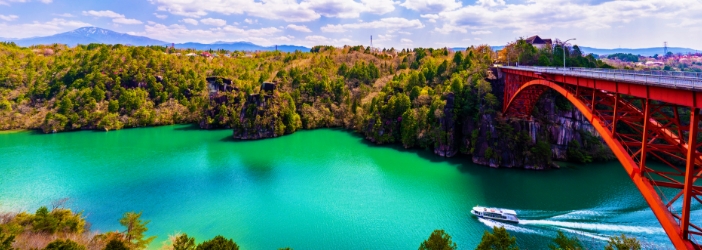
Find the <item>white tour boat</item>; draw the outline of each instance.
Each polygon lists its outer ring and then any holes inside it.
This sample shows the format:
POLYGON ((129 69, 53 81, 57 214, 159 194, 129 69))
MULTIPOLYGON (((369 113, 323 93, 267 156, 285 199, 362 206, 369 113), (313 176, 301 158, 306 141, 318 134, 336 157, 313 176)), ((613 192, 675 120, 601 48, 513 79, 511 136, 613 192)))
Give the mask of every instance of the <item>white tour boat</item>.
POLYGON ((481 218, 491 219, 492 220, 508 222, 517 223, 519 222, 516 211, 507 209, 493 208, 483 207, 479 206, 475 206, 471 211, 472 214, 481 218))

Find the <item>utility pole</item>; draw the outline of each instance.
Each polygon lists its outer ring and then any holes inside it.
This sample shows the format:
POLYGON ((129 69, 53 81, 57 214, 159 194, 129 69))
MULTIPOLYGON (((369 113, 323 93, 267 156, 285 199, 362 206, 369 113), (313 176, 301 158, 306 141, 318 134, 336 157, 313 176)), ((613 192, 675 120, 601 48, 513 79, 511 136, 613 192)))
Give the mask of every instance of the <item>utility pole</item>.
POLYGON ((667 41, 664 41, 664 54, 663 54, 665 58, 667 55, 668 49, 667 45, 667 41))
POLYGON ((373 51, 373 43, 372 34, 370 37, 370 48, 372 54, 373 51))

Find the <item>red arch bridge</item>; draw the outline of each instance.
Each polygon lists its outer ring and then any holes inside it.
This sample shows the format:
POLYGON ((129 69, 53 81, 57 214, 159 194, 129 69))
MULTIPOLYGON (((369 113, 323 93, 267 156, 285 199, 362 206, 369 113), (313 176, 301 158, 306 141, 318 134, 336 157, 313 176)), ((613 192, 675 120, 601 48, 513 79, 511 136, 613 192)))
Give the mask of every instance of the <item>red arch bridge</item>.
POLYGON ((702 74, 689 72, 617 70, 575 68, 527 67, 504 67, 498 67, 505 80, 503 114, 510 116, 529 116, 540 96, 547 90, 554 90, 568 99, 591 123, 614 153, 654 213, 676 249, 701 249, 702 237, 702 216, 690 217, 691 207, 702 207, 702 138, 699 132, 702 103, 702 74), (656 162, 647 161, 653 158, 656 162))

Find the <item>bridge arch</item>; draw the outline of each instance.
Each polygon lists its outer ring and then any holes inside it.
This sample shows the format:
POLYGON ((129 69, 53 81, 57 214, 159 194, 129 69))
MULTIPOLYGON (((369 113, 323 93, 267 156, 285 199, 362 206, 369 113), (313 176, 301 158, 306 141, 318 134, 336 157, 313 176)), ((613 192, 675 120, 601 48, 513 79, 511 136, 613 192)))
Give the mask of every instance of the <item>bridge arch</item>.
MULTIPOLYGON (((632 153, 630 141, 623 140, 621 136, 617 136, 615 129, 617 121, 617 104, 621 107, 627 104, 619 101, 619 95, 615 93, 616 97, 607 98, 611 93, 590 89, 586 95, 591 95, 592 99, 588 100, 584 99, 576 87, 543 79, 533 78, 522 79, 511 84, 507 83, 505 87, 505 100, 503 112, 508 115, 520 115, 527 116, 531 114, 531 110, 541 95, 550 89, 565 97, 592 125, 613 152, 658 219, 661 225, 677 249, 700 249, 698 243, 692 243, 689 235, 688 226, 701 232, 700 228, 689 223, 689 201, 685 202, 681 216, 671 212, 671 206, 676 199, 680 197, 683 191, 667 204, 663 202, 656 190, 656 185, 662 185, 646 177, 645 173, 649 170, 645 165, 647 143, 638 142, 642 149, 632 153), (612 115, 605 115, 597 110, 595 101, 604 99, 615 103, 612 115), (596 99, 597 95, 605 98, 596 99), (687 209, 687 217, 685 217, 685 209, 687 209)), ((652 137, 651 141, 658 139, 665 140, 670 144, 677 145, 678 149, 688 151, 688 155, 695 155, 694 159, 687 158, 687 165, 693 165, 688 171, 694 173, 695 163, 702 163, 702 159, 696 150, 698 143, 691 146, 683 140, 684 134, 680 131, 672 131, 663 124, 659 123, 648 114, 639 114, 646 125, 658 130, 659 137, 652 137)), ((687 192, 690 187, 692 192, 702 193, 694 184, 696 178, 692 177, 690 186, 680 183, 680 188, 687 192)), ((647 127, 643 126, 644 136, 642 141, 647 141, 645 133, 647 127)), ((698 118, 692 115, 691 119, 696 122, 698 118)), ((635 107, 629 107, 628 111, 635 110, 635 107)), ((696 136, 697 132, 689 131, 696 136)), ((645 111, 648 113, 648 106, 645 111)), ((682 125, 678 121, 678 126, 682 125)))

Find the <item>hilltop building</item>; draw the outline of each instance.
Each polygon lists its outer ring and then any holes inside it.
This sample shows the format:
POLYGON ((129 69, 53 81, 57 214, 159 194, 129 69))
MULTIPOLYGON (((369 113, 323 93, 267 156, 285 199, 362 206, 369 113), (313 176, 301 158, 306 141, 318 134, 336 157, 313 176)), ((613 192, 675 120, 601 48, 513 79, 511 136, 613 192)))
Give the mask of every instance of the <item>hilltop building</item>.
POLYGON ((543 39, 541 38, 537 35, 535 35, 524 40, 528 43, 532 45, 538 49, 542 49, 548 47, 550 47, 552 44, 552 40, 550 39, 543 39))
POLYGON ((268 82, 263 82, 261 86, 261 91, 266 92, 270 94, 272 94, 275 89, 276 89, 277 85, 277 83, 273 82, 274 83, 268 82))

